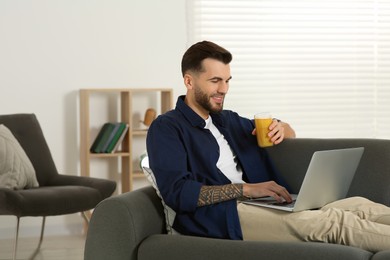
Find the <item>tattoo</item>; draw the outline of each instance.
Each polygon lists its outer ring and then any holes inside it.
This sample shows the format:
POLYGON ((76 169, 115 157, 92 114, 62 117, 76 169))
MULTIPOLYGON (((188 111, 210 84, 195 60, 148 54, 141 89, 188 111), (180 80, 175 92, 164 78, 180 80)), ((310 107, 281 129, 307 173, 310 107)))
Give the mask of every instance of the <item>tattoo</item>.
POLYGON ((202 186, 201 188, 199 197, 197 205, 200 207, 201 206, 209 205, 238 198, 243 197, 243 184, 226 184, 228 185, 216 186, 202 186))

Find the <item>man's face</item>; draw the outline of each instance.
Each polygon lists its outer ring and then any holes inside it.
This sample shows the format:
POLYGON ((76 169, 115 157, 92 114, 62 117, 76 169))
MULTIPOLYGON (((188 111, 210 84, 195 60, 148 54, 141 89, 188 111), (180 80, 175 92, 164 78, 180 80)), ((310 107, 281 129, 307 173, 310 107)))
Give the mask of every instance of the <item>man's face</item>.
POLYGON ((229 80, 231 79, 230 70, 230 66, 214 59, 205 59, 202 63, 203 67, 203 71, 192 75, 192 80, 191 84, 192 88, 192 92, 188 93, 189 99, 189 105, 199 114, 207 117, 210 112, 216 113, 221 111, 223 108, 224 99, 229 87, 229 80))

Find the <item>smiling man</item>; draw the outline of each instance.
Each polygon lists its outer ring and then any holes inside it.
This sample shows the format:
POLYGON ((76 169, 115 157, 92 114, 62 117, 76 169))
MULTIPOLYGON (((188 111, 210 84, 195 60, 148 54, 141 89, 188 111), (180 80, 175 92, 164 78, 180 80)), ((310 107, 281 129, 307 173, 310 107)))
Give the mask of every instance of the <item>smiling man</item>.
MULTIPOLYGON (((272 167, 264 150, 259 148, 254 133, 254 122, 228 110, 223 110, 223 104, 229 88, 229 82, 232 78, 229 64, 232 59, 232 54, 225 49, 211 42, 203 41, 191 46, 182 57, 182 74, 187 91, 186 95, 179 97, 175 109, 155 119, 148 131, 147 144, 150 166, 154 173, 158 187, 165 201, 176 213, 173 229, 183 234, 232 239, 243 239, 238 216, 236 198, 245 197, 273 196, 279 200, 291 200, 290 195, 272 167)), ((269 138, 275 144, 279 144, 285 138, 294 137, 295 133, 287 123, 274 120, 269 129, 269 138)))

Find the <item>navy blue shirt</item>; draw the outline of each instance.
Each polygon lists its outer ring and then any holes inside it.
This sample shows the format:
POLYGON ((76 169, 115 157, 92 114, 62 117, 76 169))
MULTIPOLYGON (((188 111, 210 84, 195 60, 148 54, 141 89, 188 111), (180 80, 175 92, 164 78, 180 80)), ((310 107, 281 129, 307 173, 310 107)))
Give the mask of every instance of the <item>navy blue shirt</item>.
MULTIPOLYGON (((175 109, 160 116, 154 120, 148 131, 147 142, 147 149, 150 167, 154 173, 158 187, 165 203, 177 212, 173 228, 181 234, 208 237, 240 240, 242 236, 236 204, 236 200, 232 200, 202 207, 197 207, 198 198, 202 185, 218 185, 231 184, 230 180, 216 167, 219 156, 219 145, 210 131, 205 128, 205 120, 184 103, 185 96, 180 96, 175 109)), ((273 180, 283 184, 277 177, 265 150, 258 147, 256 137, 251 134, 254 128, 254 121, 241 117, 236 113, 228 110, 224 110, 217 114, 211 114, 213 123, 224 136, 234 153, 243 172, 243 180, 250 183, 255 183, 273 180)))

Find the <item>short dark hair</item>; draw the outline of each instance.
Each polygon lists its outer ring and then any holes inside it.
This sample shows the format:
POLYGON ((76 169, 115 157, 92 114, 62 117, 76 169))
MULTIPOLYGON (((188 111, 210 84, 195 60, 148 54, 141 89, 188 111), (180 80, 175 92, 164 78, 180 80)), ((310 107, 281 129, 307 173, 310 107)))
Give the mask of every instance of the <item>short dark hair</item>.
POLYGON ((207 41, 203 41, 194 44, 183 54, 181 65, 182 73, 183 77, 187 71, 191 70, 195 72, 199 72, 202 71, 202 61, 207 58, 211 58, 222 62, 225 64, 229 64, 232 59, 232 54, 228 51, 222 47, 212 42, 207 41))

